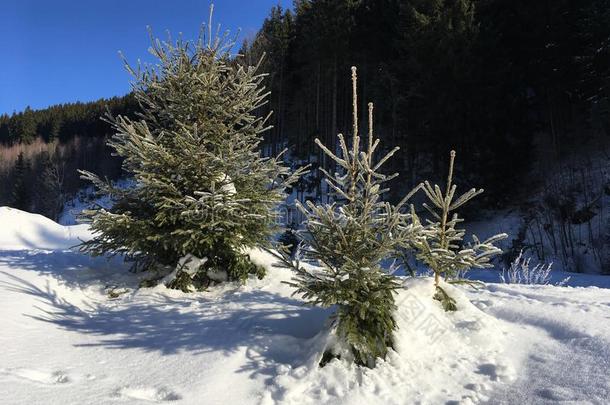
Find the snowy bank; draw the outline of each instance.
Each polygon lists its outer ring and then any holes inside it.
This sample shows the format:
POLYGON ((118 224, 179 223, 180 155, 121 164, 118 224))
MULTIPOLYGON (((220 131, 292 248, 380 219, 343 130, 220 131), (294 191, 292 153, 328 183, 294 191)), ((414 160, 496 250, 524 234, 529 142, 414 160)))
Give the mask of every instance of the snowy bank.
POLYGON ((2 221, 14 224, 12 238, 3 233, 0 248, 0 317, 3 321, 0 337, 0 384, 3 404, 143 404, 151 402, 185 404, 387 404, 552 403, 559 402, 605 404, 610 392, 610 290, 595 287, 575 288, 489 284, 480 290, 447 286, 460 309, 455 313, 445 313, 431 297, 434 290, 430 278, 404 278, 404 288, 398 295, 396 349, 374 369, 362 369, 335 359, 322 369, 316 366, 329 335, 326 325, 332 310, 307 307, 283 281, 290 279, 292 272, 272 266, 276 260, 267 253, 251 251, 253 260, 268 268, 268 277, 262 280, 251 279, 247 285, 226 284, 206 292, 187 294, 160 286, 149 289, 136 289, 142 275, 129 274, 120 260, 93 259, 72 251, 48 251, 52 245, 64 250, 72 239, 67 229, 31 214, 2 209, 2 221), (25 246, 45 246, 46 251, 24 250, 25 246), (21 251, 4 248, 16 245, 21 251), (34 236, 57 235, 51 238, 34 236))
POLYGON ((76 245, 80 244, 82 240, 86 240, 91 238, 91 233, 87 225, 62 226, 47 218, 41 215, 29 213, 8 207, 0 207, 0 251, 19 250, 31 250, 35 249, 48 250, 68 249, 76 245))

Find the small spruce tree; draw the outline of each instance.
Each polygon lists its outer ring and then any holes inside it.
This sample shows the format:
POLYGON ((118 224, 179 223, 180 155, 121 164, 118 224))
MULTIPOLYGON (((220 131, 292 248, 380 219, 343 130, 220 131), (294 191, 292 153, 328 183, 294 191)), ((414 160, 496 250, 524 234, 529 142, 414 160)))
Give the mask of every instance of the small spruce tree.
MULTIPOLYGON (((455 302, 440 285, 440 278, 444 277, 449 283, 460 283, 473 284, 473 282, 459 278, 460 274, 471 268, 480 268, 491 267, 489 262, 492 257, 503 252, 493 244, 507 237, 506 233, 493 236, 482 242, 473 234, 473 243, 463 246, 462 242, 465 235, 465 230, 455 228, 462 220, 455 211, 478 195, 483 193, 483 189, 471 189, 455 200, 456 186, 452 184, 454 167, 455 151, 451 151, 449 169, 446 188, 444 194, 438 185, 433 186, 427 181, 420 185, 432 206, 424 202, 423 207, 430 213, 433 219, 428 220, 423 232, 412 243, 417 252, 416 257, 425 264, 433 271, 436 291, 434 297, 442 303, 444 310, 453 311, 457 309, 455 302)), ((412 208, 413 221, 417 225, 421 225, 421 220, 412 208)))
POLYGON ((265 75, 258 72, 258 66, 242 66, 228 54, 234 43, 225 36, 212 35, 210 24, 197 41, 153 41, 150 51, 158 60, 158 65, 140 65, 135 69, 126 64, 127 69, 134 77, 133 92, 142 109, 137 119, 107 114, 105 118, 117 132, 108 143, 115 154, 123 158, 123 169, 134 176, 134 183, 126 189, 121 189, 89 172, 81 171, 83 178, 92 182, 102 195, 111 195, 115 201, 112 207, 85 211, 83 219, 90 222, 96 237, 82 244, 82 250, 94 255, 121 254, 134 263, 133 271, 153 269, 174 270, 171 279, 164 279, 168 286, 188 291, 194 287, 205 288, 209 283, 230 280, 244 280, 252 273, 262 278, 264 270, 250 261, 245 249, 266 244, 275 231, 274 207, 285 198, 283 191, 299 177, 301 170, 293 172, 283 164, 281 156, 266 158, 261 156, 259 148, 262 133, 269 129, 267 117, 257 117, 256 110, 266 103, 268 94, 261 83, 265 75))
POLYGON ((305 215, 304 230, 298 234, 302 242, 295 260, 286 252, 283 257, 285 264, 296 270, 296 276, 289 284, 296 288, 295 294, 299 294, 312 305, 337 306, 333 319, 333 330, 336 341, 324 351, 320 365, 323 365, 333 357, 342 357, 363 366, 374 367, 376 359, 385 357, 389 349, 393 347, 393 332, 396 328, 394 293, 399 284, 392 275, 382 270, 381 261, 395 256, 399 246, 409 242, 417 230, 410 221, 410 214, 401 213, 400 209, 415 191, 411 192, 396 206, 382 200, 382 195, 388 190, 381 187, 395 176, 380 173, 380 168, 400 148, 395 148, 378 160, 374 157, 380 141, 373 136, 373 104, 369 103, 369 124, 368 139, 363 151, 358 132, 357 90, 356 68, 352 67, 353 95, 353 129, 351 145, 347 144, 342 134, 337 135, 341 153, 335 154, 317 139, 315 141, 325 154, 336 163, 340 173, 332 174, 321 168, 330 191, 330 203, 317 205, 310 201, 296 206, 305 215), (317 263, 317 267, 302 266, 302 260, 317 263))

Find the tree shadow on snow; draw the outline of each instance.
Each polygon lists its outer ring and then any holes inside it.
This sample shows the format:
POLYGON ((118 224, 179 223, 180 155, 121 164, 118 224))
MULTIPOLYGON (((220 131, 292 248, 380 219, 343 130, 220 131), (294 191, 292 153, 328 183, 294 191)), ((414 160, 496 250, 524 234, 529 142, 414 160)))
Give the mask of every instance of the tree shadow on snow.
POLYGON ((299 366, 308 354, 310 339, 322 330, 330 312, 320 308, 304 307, 301 301, 262 290, 242 291, 230 291, 220 296, 208 297, 197 295, 174 298, 152 291, 146 291, 135 299, 111 300, 95 303, 73 304, 64 299, 48 283, 44 289, 9 273, 2 272, 10 281, 0 282, 0 287, 11 292, 27 294, 37 298, 36 314, 23 314, 39 321, 50 323, 66 330, 97 338, 82 337, 84 342, 74 346, 83 347, 104 347, 110 349, 138 349, 165 354, 173 354, 187 351, 195 353, 221 352, 228 356, 243 350, 248 361, 238 372, 249 372, 251 377, 261 374, 270 376, 275 375, 277 367, 282 365, 299 366))
POLYGON ((52 276, 64 284, 70 286, 86 287, 92 284, 117 284, 136 284, 138 276, 128 272, 129 264, 125 263, 121 257, 117 256, 112 258, 102 257, 92 257, 74 250, 52 251, 39 250, 29 251, 0 251, 0 266, 9 269, 34 271, 42 275, 52 276))

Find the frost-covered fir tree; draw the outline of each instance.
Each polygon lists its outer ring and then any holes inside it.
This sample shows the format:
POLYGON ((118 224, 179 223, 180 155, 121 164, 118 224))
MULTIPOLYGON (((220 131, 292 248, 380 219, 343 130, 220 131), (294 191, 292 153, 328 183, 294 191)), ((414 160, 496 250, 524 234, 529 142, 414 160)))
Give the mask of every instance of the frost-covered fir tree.
POLYGON ((229 56, 233 43, 227 36, 213 35, 209 25, 196 41, 154 41, 149 51, 159 60, 156 65, 140 65, 135 69, 126 64, 128 70, 134 77, 133 91, 142 111, 137 120, 106 115, 116 132, 109 143, 115 154, 123 158, 123 169, 134 176, 133 185, 123 190, 89 172, 82 171, 83 178, 92 181, 101 194, 111 195, 115 201, 112 207, 85 211, 84 216, 96 233, 94 238, 82 245, 82 250, 94 255, 121 254, 134 263, 133 270, 175 270, 165 281, 169 286, 186 290, 226 280, 244 280, 252 273, 262 278, 264 270, 251 262, 246 252, 248 248, 267 243, 274 230, 275 217, 272 210, 285 198, 284 189, 297 179, 300 171, 293 173, 284 165, 280 156, 269 158, 262 157, 258 148, 262 133, 268 129, 267 117, 258 117, 255 112, 266 100, 268 95, 261 83, 264 75, 258 72, 258 66, 242 66, 229 56))
POLYGON ((355 66, 352 70, 353 92, 353 128, 351 144, 347 143, 342 134, 338 135, 340 153, 336 154, 316 138, 316 143, 329 158, 336 162, 339 172, 332 174, 322 169, 331 194, 330 203, 318 206, 310 201, 297 206, 305 216, 304 231, 298 234, 303 241, 294 261, 288 254, 284 255, 284 262, 296 270, 296 275, 290 284, 296 288, 295 294, 300 295, 311 304, 336 308, 332 323, 334 339, 323 355, 321 365, 333 357, 339 357, 370 367, 374 366, 377 358, 384 358, 389 349, 393 347, 393 332, 396 328, 394 292, 400 286, 392 275, 382 270, 381 265, 382 260, 394 257, 399 247, 409 242, 418 230, 411 225, 410 214, 401 213, 400 209, 413 192, 395 206, 383 201, 384 184, 395 176, 380 174, 380 168, 399 148, 394 149, 380 158, 376 158, 379 141, 373 137, 373 105, 369 103, 369 121, 368 136, 363 149, 358 133, 357 88, 355 66), (316 267, 302 265, 303 261, 316 263, 316 267))
MULTIPOLYGON (((446 188, 444 194, 438 185, 433 186, 426 180, 421 186, 432 205, 424 203, 423 207, 431 214, 432 220, 428 220, 423 232, 417 238, 413 239, 413 245, 417 251, 416 257, 425 264, 433 271, 436 291, 434 297, 442 303, 444 310, 453 311, 457 309, 455 302, 440 285, 441 276, 449 283, 463 283, 472 284, 467 280, 460 279, 459 275, 470 268, 483 268, 491 266, 489 262, 492 257, 503 252, 493 244, 507 237, 506 233, 493 236, 482 242, 473 234, 473 242, 464 246, 463 241, 466 231, 455 227, 464 220, 459 218, 456 210, 478 195, 483 193, 483 189, 472 189, 455 199, 456 185, 452 184, 454 167, 455 151, 451 151, 449 169, 446 188)), ((414 224, 421 225, 421 221, 412 208, 412 215, 414 224)))

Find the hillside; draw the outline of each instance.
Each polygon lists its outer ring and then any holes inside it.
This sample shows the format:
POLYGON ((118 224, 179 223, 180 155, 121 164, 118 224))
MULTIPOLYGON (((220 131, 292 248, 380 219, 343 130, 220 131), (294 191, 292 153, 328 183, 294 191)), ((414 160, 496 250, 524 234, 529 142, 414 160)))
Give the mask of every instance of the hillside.
POLYGON ((121 175, 120 159, 113 157, 106 143, 112 132, 109 124, 101 119, 107 112, 117 115, 133 116, 138 109, 137 104, 132 95, 124 96, 84 103, 80 102, 61 104, 38 110, 28 108, 24 111, 11 114, 0 114, 0 205, 9 205, 26 211, 39 213, 56 220, 64 202, 76 193, 83 185, 77 170, 81 169, 94 171, 113 180, 121 175))

